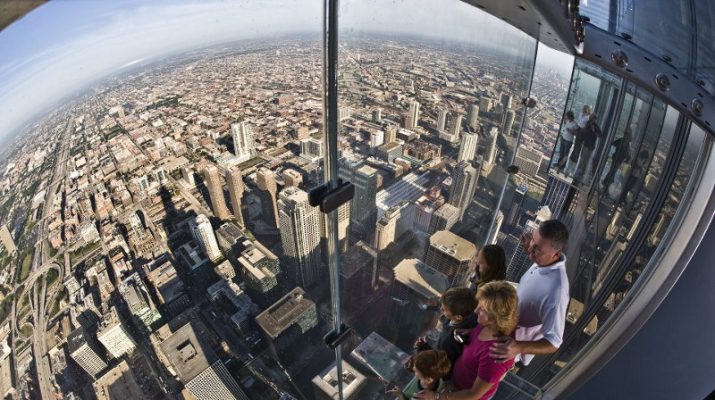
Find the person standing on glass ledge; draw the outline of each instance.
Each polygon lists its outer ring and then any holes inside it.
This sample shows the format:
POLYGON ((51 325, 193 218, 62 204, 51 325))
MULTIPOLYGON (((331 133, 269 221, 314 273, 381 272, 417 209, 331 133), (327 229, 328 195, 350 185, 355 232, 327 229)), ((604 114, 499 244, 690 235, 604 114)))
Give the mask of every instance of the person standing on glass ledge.
POLYGON ((528 365, 535 355, 544 355, 556 352, 562 342, 569 299, 569 283, 565 267, 566 257, 563 252, 568 240, 568 230, 564 224, 556 220, 550 220, 542 223, 536 231, 523 235, 520 244, 527 249, 529 257, 533 264, 521 277, 517 291, 519 301, 518 308, 518 326, 514 337, 502 336, 491 348, 491 357, 498 362, 504 362, 514 358, 523 365, 528 365))
POLYGON ((556 165, 557 169, 559 172, 563 171, 568 160, 569 153, 573 145, 578 128, 573 111, 566 111, 564 125, 561 134, 561 138, 559 152, 559 158, 556 165))

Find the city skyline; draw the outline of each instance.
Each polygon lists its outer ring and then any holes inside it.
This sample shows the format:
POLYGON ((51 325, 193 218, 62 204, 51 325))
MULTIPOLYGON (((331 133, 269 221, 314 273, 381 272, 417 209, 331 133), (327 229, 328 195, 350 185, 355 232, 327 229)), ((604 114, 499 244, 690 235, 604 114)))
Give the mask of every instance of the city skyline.
MULTIPOLYGON (((230 2, 197 3, 186 1, 157 4, 140 1, 110 4, 106 2, 68 1, 51 2, 39 7, 0 32, 0 82, 0 107, 3 117, 0 121, 0 143, 15 139, 21 128, 32 123, 50 107, 86 88, 88 83, 101 81, 143 63, 160 61, 165 56, 242 40, 285 35, 291 32, 319 34, 321 29, 319 5, 305 6, 299 1, 230 2), (26 94, 41 91, 44 95, 29 102, 23 99, 26 94)), ((381 33, 389 25, 392 30, 387 34, 404 35, 418 35, 457 43, 461 42, 512 49, 512 51, 532 51, 534 41, 512 27, 507 27, 495 18, 455 0, 439 5, 427 0, 408 2, 404 0, 381 8, 381 13, 369 13, 378 3, 370 7, 356 1, 341 1, 341 34, 346 35, 361 32, 381 33), (439 30, 421 31, 419 20, 435 25, 435 19, 445 22, 439 30), (482 26, 478 34, 472 26, 482 26)), ((537 63, 560 70, 566 76, 570 73, 572 58, 540 44, 537 63)))

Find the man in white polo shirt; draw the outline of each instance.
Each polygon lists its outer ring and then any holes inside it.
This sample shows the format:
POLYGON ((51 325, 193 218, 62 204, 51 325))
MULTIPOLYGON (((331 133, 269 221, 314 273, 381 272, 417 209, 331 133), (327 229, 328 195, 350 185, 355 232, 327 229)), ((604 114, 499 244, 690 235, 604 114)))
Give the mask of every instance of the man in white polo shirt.
POLYGON ((526 366, 534 356, 555 353, 562 342, 566 314, 569 301, 569 284, 565 267, 566 258, 562 253, 568 239, 568 231, 564 224, 553 219, 542 223, 538 230, 522 237, 522 245, 528 249, 529 257, 533 264, 522 276, 517 290, 518 298, 518 313, 519 323, 515 334, 516 340, 509 337, 502 337, 498 339, 501 343, 491 346, 491 356, 496 360, 505 361, 515 357, 526 366))

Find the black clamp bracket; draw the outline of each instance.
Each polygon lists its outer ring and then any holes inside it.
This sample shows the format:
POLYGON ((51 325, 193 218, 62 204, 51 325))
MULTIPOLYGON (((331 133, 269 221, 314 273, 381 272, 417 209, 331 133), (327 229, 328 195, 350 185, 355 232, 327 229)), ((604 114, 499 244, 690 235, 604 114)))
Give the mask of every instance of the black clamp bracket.
POLYGON ((319 206, 322 213, 329 213, 335 210, 342 205, 350 201, 354 197, 355 188, 353 184, 349 182, 343 182, 340 178, 338 181, 338 187, 332 190, 328 190, 328 183, 319 186, 311 190, 308 195, 309 199, 309 204, 314 207, 319 206))
POLYGON ((345 324, 341 323, 339 332, 334 330, 327 333, 324 337, 325 344, 333 350, 334 350, 344 342, 352 331, 352 328, 345 324))

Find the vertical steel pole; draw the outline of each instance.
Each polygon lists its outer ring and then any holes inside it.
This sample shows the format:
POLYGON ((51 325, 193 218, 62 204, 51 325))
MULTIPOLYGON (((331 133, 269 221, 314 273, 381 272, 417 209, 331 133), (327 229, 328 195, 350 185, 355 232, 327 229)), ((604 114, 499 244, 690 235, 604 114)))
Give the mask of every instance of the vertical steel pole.
MULTIPOLYGON (((329 191, 338 188, 338 153, 337 149, 338 129, 338 89, 337 74, 338 52, 338 0, 324 0, 323 15, 323 44, 322 48, 323 104, 324 147, 325 151, 324 164, 324 178, 329 191)), ((324 215, 326 225, 327 247, 327 253, 331 290, 331 297, 334 331, 339 334, 341 326, 341 303, 339 274, 338 235, 338 209, 324 215)), ((342 345, 338 344, 335 349, 337 380, 339 399, 343 400, 342 363, 342 345)))

